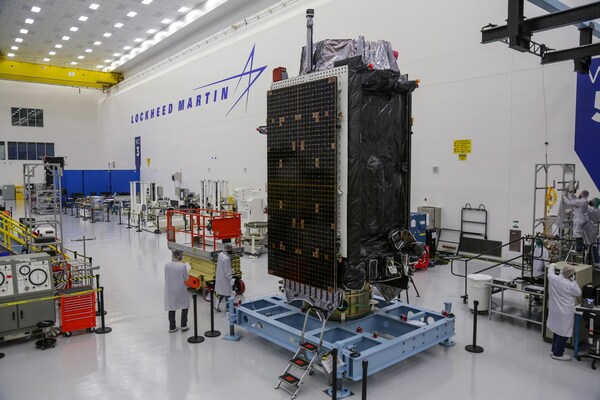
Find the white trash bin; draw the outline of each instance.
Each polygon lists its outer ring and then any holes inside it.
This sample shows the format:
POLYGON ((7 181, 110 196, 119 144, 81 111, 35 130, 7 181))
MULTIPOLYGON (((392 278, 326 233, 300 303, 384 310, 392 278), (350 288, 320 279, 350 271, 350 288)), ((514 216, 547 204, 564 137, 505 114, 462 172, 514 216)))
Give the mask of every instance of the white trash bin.
POLYGON ((479 303, 478 308, 478 312, 487 312, 489 309, 489 300, 490 288, 487 284, 493 282, 493 276, 482 274, 469 274, 467 277, 467 282, 468 304, 469 309, 474 310, 474 302, 476 299, 479 303))

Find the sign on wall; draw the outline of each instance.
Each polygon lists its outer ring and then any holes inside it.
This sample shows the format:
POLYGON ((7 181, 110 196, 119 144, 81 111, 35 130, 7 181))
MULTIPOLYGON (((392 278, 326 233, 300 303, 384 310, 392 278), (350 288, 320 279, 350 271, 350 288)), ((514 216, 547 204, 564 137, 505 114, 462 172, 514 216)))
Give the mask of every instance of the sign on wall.
POLYGON ((599 155, 600 147, 600 58, 592 59, 592 63, 588 74, 579 74, 577 78, 576 112, 575 131, 575 150, 587 171, 598 189, 600 189, 600 159, 599 155))
POLYGON ((141 137, 139 137, 141 136, 135 137, 135 162, 136 170, 140 171, 141 163, 141 137))
POLYGON ((458 160, 461 161, 466 161, 467 159, 467 154, 471 154, 471 148, 472 140, 470 139, 462 139, 460 140, 454 140, 453 147, 453 152, 454 154, 458 154, 458 160))

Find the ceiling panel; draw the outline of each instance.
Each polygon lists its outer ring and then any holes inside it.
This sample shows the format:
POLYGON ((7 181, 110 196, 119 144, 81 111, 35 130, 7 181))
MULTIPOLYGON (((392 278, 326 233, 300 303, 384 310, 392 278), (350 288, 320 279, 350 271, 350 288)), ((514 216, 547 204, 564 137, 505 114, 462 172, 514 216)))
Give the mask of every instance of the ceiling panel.
POLYGON ((123 50, 124 46, 136 47, 135 38, 148 39, 155 35, 146 32, 150 29, 160 31, 168 27, 160 21, 167 19, 176 21, 184 17, 186 13, 200 6, 205 0, 155 0, 146 5, 137 0, 0 0, 0 51, 6 55, 11 52, 14 56, 7 59, 63 66, 70 66, 72 62, 76 62, 78 68, 97 69, 98 65, 107 66, 109 60, 114 60, 121 56, 114 56, 115 52, 121 55, 127 54, 130 50, 123 50), (177 12, 182 6, 190 9, 184 13, 177 12), (90 9, 92 3, 100 5, 96 10, 90 9), (24 22, 27 18, 35 20, 31 25, 24 22), (31 11, 34 6, 42 9, 37 13, 31 11), (126 16, 130 12, 138 13, 133 17, 126 16), (121 28, 114 27, 115 23, 123 23, 121 28), (28 29, 27 34, 20 33, 20 29, 28 29), (88 17, 86 21, 79 21, 81 16, 88 17), (15 38, 21 38, 23 42, 17 43, 15 38), (19 50, 12 50, 10 46, 17 46, 19 50), (77 31, 70 31, 71 27, 76 27, 77 31), (97 41, 103 42, 99 45, 93 45, 97 41), (54 48, 58 43, 62 48, 54 48), (53 50, 56 55, 48 55, 53 50), (65 35, 69 40, 62 40, 65 35), (47 62, 42 60, 49 57, 47 62), (91 52, 84 51, 91 48, 91 52))

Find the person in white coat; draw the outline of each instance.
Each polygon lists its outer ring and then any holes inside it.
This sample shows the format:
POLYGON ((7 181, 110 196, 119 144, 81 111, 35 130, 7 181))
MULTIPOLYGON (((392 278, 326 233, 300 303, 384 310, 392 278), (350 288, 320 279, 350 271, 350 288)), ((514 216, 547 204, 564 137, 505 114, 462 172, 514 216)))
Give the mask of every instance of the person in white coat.
POLYGON ((546 325, 553 333, 552 351, 551 355, 553 359, 569 361, 572 358, 564 353, 564 349, 567 339, 572 336, 573 330, 575 305, 576 297, 580 297, 582 293, 578 284, 573 280, 574 272, 574 268, 570 265, 565 265, 558 276, 555 272, 555 264, 550 264, 548 271, 549 306, 548 317, 546 325))
POLYGON ((582 253, 584 249, 584 228, 585 224, 589 223, 588 218, 588 201, 589 193, 587 190, 583 190, 577 199, 574 194, 563 197, 563 200, 566 205, 572 208, 573 212, 573 237, 576 241, 576 246, 575 250, 582 253))
POLYGON ((164 270, 165 274, 165 280, 164 303, 165 311, 168 311, 169 327, 169 332, 172 333, 179 330, 176 325, 176 311, 181 309, 181 329, 183 333, 189 329, 187 325, 188 320, 189 298, 185 283, 188 278, 188 273, 190 268, 189 264, 180 262, 183 257, 183 250, 172 250, 172 261, 165 264, 164 270))
POLYGON ((218 255, 215 278, 215 291, 218 296, 219 294, 219 300, 217 305, 215 308, 219 313, 221 310, 219 306, 224 299, 225 303, 233 293, 233 281, 231 261, 231 255, 233 252, 232 244, 228 243, 224 245, 224 250, 218 255))

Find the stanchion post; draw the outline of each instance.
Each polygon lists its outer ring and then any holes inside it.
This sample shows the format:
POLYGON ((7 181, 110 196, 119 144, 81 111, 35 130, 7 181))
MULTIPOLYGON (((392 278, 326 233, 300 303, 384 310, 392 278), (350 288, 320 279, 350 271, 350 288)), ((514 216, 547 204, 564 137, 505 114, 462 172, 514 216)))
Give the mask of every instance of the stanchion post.
POLYGON ((99 293, 101 301, 100 303, 101 321, 101 327, 95 330, 96 335, 97 334, 103 334, 110 333, 113 329, 105 326, 105 322, 104 303, 104 289, 103 287, 99 287, 99 293))
POLYGON ((211 324, 211 328, 210 330, 205 332, 204 336, 212 338, 212 337, 216 337, 220 336, 221 332, 217 330, 214 330, 214 287, 210 292, 210 310, 211 324))
MULTIPOLYGON (((104 310, 101 304, 100 299, 100 295, 98 295, 97 298, 97 307, 96 316, 100 316, 102 312, 105 316, 106 314, 106 310, 104 310)), ((96 287, 97 289, 100 288, 100 277, 98 273, 96 276, 95 274, 96 283, 96 287)))
POLYGON ((476 342, 477 336, 477 325, 478 309, 479 301, 475 299, 474 304, 474 310, 473 333, 473 341, 472 345, 468 345, 465 347, 466 351, 473 353, 481 353, 485 350, 480 346, 478 346, 476 342))
POLYGON ((204 337, 198 335, 197 316, 197 294, 193 294, 193 304, 194 326, 194 336, 192 336, 187 339, 188 343, 191 343, 195 344, 203 342, 205 340, 204 337))
POLYGON ((122 225, 123 224, 122 221, 122 216, 121 218, 122 213, 122 209, 123 208, 119 207, 119 221, 118 225, 122 225))
POLYGON ((90 209, 91 219, 91 223, 95 223, 94 209, 92 205, 90 205, 90 209))
POLYGON ((332 392, 331 396, 333 400, 337 400, 337 357, 338 355, 337 348, 334 348, 331 353, 332 355, 332 378, 333 376, 332 383, 332 392))
POLYGON ((363 360, 362 363, 362 400, 367 400, 367 387, 368 367, 368 360, 363 360))
POLYGON ((132 228, 130 224, 130 219, 131 209, 128 209, 128 214, 127 218, 128 216, 127 225, 127 229, 131 229, 132 228))
POLYGON ((142 213, 140 213, 142 212, 138 213, 138 221, 137 228, 136 232, 142 232, 141 227, 141 223, 142 213))
POLYGON ((107 217, 106 222, 110 222, 110 207, 107 207, 106 212, 107 210, 107 217))

